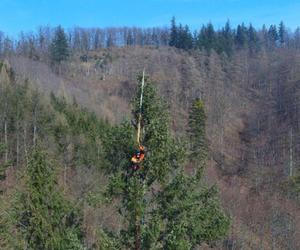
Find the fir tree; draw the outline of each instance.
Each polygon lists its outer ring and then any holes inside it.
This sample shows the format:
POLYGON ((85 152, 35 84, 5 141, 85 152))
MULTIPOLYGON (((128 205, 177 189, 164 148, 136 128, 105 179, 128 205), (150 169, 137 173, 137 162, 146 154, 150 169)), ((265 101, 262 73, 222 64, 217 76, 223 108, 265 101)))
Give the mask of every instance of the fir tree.
MULTIPOLYGON (((110 182, 107 192, 108 197, 119 197, 122 202, 119 212, 125 218, 127 227, 120 232, 120 243, 122 248, 141 249, 191 249, 201 243, 214 241, 224 236, 228 228, 228 220, 220 208, 216 194, 216 188, 208 188, 200 183, 201 171, 195 176, 189 176, 185 174, 184 162, 186 153, 182 143, 172 137, 169 125, 169 117, 166 106, 157 95, 154 87, 147 79, 144 91, 142 118, 142 142, 146 149, 146 157, 139 170, 135 172, 130 168, 130 161, 134 148, 134 130, 128 122, 113 129, 109 135, 105 147, 111 166, 110 171, 111 175, 110 182)), ((138 118, 140 88, 134 100, 133 113, 136 121, 138 118)))
POLYGON ((251 53, 252 53, 258 50, 258 39, 259 41, 257 34, 257 33, 253 26, 252 25, 251 23, 248 30, 249 45, 249 49, 251 53))
POLYGON ((282 47, 284 46, 286 42, 286 38, 287 36, 286 34, 287 32, 284 24, 282 20, 279 25, 278 34, 280 45, 282 47))
POLYGON ((300 28, 298 27, 297 27, 294 33, 294 36, 293 43, 296 49, 299 49, 300 47, 300 28))
POLYGON ((206 122, 206 116, 204 108, 204 105, 202 101, 198 99, 196 99, 192 104, 189 114, 189 129, 188 133, 189 135, 190 155, 189 159, 194 159, 194 160, 198 165, 203 166, 205 162, 207 155, 208 148, 205 129, 206 129, 205 120, 206 122))
POLYGON ((241 24, 243 25, 238 25, 237 28, 235 40, 236 44, 238 48, 244 48, 248 45, 248 41, 247 30, 245 26, 244 27, 244 23, 241 24))
POLYGON ((58 63, 58 64, 65 60, 69 57, 69 48, 67 38, 65 33, 62 27, 60 26, 58 26, 56 30, 50 47, 51 59, 53 63, 58 63))
POLYGON ((213 26, 212 23, 208 23, 208 25, 206 26, 202 26, 202 27, 199 34, 197 43, 199 48, 203 48, 209 52, 210 52, 211 49, 215 49, 216 47, 216 34, 213 26))
POLYGON ((176 47, 178 43, 178 29, 176 25, 176 21, 174 16, 171 21, 171 28, 170 35, 169 46, 174 46, 176 47))
POLYGON ((184 27, 182 37, 183 35, 183 37, 182 41, 183 40, 182 44, 183 42, 182 48, 186 50, 194 48, 193 47, 193 38, 189 28, 188 25, 184 25, 186 26, 184 27))
POLYGON ((272 25, 269 27, 268 34, 268 38, 269 46, 273 47, 276 46, 276 42, 278 41, 278 34, 276 25, 272 25))
POLYGON ((47 160, 45 153, 37 146, 32 152, 26 167, 25 180, 25 189, 19 193, 15 209, 15 217, 18 230, 22 236, 22 239, 27 249, 62 249, 83 249, 81 242, 81 235, 76 210, 73 209, 71 203, 65 200, 57 188, 57 182, 53 167, 47 160))
POLYGON ((8 62, 4 62, 0 61, 0 112, 1 110, 0 116, 1 130, 0 128, 1 137, 3 138, 0 144, 0 182, 6 178, 5 171, 12 163, 10 155, 10 144, 9 140, 11 129, 11 119, 13 115, 12 104, 12 98, 14 93, 12 85, 13 83, 13 73, 8 62))
POLYGON ((234 35, 232 30, 230 24, 229 20, 228 20, 225 25, 221 33, 222 40, 221 38, 222 43, 221 48, 222 48, 221 51, 225 51, 226 54, 230 56, 233 52, 234 40, 234 35))

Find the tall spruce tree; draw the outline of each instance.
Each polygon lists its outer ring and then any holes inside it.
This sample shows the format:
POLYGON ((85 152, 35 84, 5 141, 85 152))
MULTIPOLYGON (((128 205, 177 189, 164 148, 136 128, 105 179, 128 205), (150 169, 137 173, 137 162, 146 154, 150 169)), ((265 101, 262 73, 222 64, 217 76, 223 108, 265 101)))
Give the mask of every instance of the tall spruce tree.
POLYGON ((188 26, 189 25, 185 25, 180 35, 181 44, 180 47, 181 48, 186 50, 194 48, 193 47, 193 37, 188 26))
POLYGON ((17 196, 14 216, 17 229, 21 236, 21 241, 23 242, 25 249, 55 249, 59 250, 72 249, 83 249, 81 241, 81 232, 76 210, 73 208, 71 203, 64 199, 58 188, 55 174, 52 166, 47 160, 46 155, 38 146, 31 152, 24 177, 25 181, 25 186, 24 191, 20 191, 17 196))
POLYGON ((209 52, 213 49, 216 49, 216 44, 217 38, 216 33, 212 24, 213 23, 208 23, 207 26, 205 26, 203 25, 198 35, 197 41, 196 42, 196 46, 201 49, 203 48, 209 52))
POLYGON ((257 34, 256 30, 255 29, 252 25, 253 24, 250 24, 248 30, 249 48, 250 52, 252 53, 258 50, 259 47, 257 46, 259 45, 258 40, 259 40, 257 34))
POLYGON ((169 46, 174 46, 176 47, 178 43, 178 29, 176 23, 175 17, 173 17, 171 21, 171 26, 170 35, 169 46))
POLYGON ((278 34, 276 25, 270 25, 268 32, 268 43, 269 47, 273 47, 277 45, 276 44, 278 40, 278 34))
POLYGON ((190 159, 194 159, 195 162, 198 166, 203 167, 205 163, 207 155, 208 148, 206 136, 206 116, 203 102, 199 99, 195 99, 197 100, 194 100, 190 109, 189 116, 189 128, 188 132, 189 136, 190 154, 190 159))
POLYGON ((56 29, 50 48, 50 51, 52 63, 58 63, 58 64, 65 60, 69 57, 69 48, 67 38, 65 33, 62 27, 60 26, 59 25, 56 29))
MULTIPOLYGON (((110 174, 110 183, 107 190, 108 197, 119 197, 121 201, 119 211, 125 220, 125 226, 120 233, 120 244, 123 249, 190 249, 204 242, 211 242, 224 236, 228 228, 228 219, 224 214, 218 202, 216 188, 209 188, 200 183, 201 174, 190 176, 185 173, 185 149, 182 144, 172 136, 169 126, 169 117, 166 106, 156 93, 155 87, 146 79, 143 102, 142 117, 142 142, 146 149, 146 158, 138 171, 133 171, 130 166, 130 159, 135 148, 134 137, 136 132, 128 122, 114 128, 108 136, 109 140, 105 144, 108 159, 111 165, 109 169, 110 174)), ((137 123, 139 106, 140 89, 138 89, 133 105, 134 119, 137 123)))
POLYGON ((284 46, 286 42, 287 34, 286 28, 282 20, 279 25, 278 31, 278 35, 281 48, 282 47, 284 46))
POLYGON ((237 26, 237 29, 235 38, 235 42, 238 48, 242 49, 243 48, 247 47, 248 43, 248 38, 247 29, 244 24, 243 22, 242 24, 237 26))
POLYGON ((222 42, 221 46, 222 50, 220 51, 225 51, 226 54, 230 56, 233 52, 234 40, 234 34, 232 29, 231 28, 229 20, 228 20, 225 25, 226 26, 222 29, 221 36, 221 42, 222 42))
MULTIPOLYGON (((8 62, 4 62, 0 61, 0 125, 1 123, 0 134, 1 138, 4 138, 0 142, 0 182, 5 179, 6 175, 5 172, 8 167, 12 164, 10 157, 10 146, 9 139, 11 130, 12 110, 12 104, 11 100, 14 92, 12 87, 13 81, 13 73, 10 66, 8 62)), ((0 193, 2 192, 0 189, 0 193)))

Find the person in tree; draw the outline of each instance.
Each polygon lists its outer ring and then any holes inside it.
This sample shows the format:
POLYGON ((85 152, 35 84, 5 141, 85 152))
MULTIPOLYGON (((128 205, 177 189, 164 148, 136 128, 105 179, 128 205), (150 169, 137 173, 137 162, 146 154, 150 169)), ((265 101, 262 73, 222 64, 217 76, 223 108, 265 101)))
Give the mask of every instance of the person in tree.
POLYGON ((145 150, 144 146, 140 145, 138 148, 138 149, 134 154, 131 159, 131 164, 132 162, 131 168, 135 171, 140 169, 140 165, 139 164, 144 160, 145 154, 145 150))

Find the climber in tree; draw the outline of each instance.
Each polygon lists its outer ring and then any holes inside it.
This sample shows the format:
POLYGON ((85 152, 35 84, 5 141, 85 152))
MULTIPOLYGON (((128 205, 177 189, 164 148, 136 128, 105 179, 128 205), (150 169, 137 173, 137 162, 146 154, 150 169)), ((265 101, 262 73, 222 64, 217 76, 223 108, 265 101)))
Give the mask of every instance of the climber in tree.
POLYGON ((144 160, 145 154, 145 150, 144 146, 140 145, 138 148, 138 149, 132 157, 131 160, 131 164, 132 162, 131 168, 135 171, 140 169, 140 165, 139 164, 144 160))
POLYGON ((140 163, 144 160, 145 154, 145 148, 141 144, 140 138, 141 138, 142 117, 142 108, 143 98, 144 78, 144 69, 143 71, 143 75, 141 85, 141 90, 139 106, 139 113, 136 113, 137 117, 137 119, 135 123, 134 124, 135 129, 136 127, 137 133, 137 143, 139 146, 137 150, 131 159, 131 166, 132 174, 136 171, 140 169, 140 163))

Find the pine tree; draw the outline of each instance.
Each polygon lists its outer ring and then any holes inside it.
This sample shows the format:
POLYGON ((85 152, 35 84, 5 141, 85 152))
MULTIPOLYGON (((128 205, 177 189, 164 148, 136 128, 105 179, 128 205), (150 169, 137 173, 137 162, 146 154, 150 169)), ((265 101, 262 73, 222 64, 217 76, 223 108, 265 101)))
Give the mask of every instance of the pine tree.
POLYGON ((286 34, 287 32, 284 24, 282 20, 279 25, 278 33, 279 41, 282 48, 285 45, 286 41, 287 34, 286 34))
POLYGON ((261 42, 262 47, 266 48, 268 45, 268 30, 265 24, 264 23, 260 31, 261 35, 260 44, 261 42))
MULTIPOLYGON (((199 183, 201 173, 195 176, 188 176, 185 172, 184 164, 186 154, 184 146, 176 139, 172 137, 169 125, 169 117, 166 106, 157 95, 155 88, 147 78, 144 92, 142 118, 142 142, 146 149, 146 157, 139 170, 135 172, 131 171, 130 160, 135 147, 134 139, 135 131, 128 122, 114 128, 109 135, 105 146, 110 165, 110 183, 107 190, 108 197, 119 197, 122 202, 119 212, 124 218, 127 226, 120 232, 120 243, 122 248, 139 249, 191 249, 200 243, 213 241, 223 237, 228 228, 228 220, 220 208, 216 194, 216 188, 208 188, 199 183)), ((133 103, 134 121, 138 119, 140 89, 139 89, 133 103)))
POLYGON ((297 27, 294 33, 294 37, 293 42, 295 48, 298 49, 300 48, 300 28, 298 27, 297 27))
POLYGON ((189 159, 195 159, 195 162, 197 162, 197 165, 202 166, 204 165, 207 155, 208 148, 205 129, 206 129, 206 123, 205 125, 206 117, 205 111, 204 109, 204 105, 202 101, 198 99, 196 99, 192 104, 189 114, 189 129, 188 133, 189 135, 190 155, 189 159))
POLYGON ((1 137, 0 148, 0 181, 4 180, 6 176, 5 175, 5 171, 12 163, 10 155, 11 148, 10 145, 10 139, 12 111, 12 97, 14 92, 12 87, 13 81, 13 73, 8 62, 4 62, 0 61, 0 120, 1 126, 0 133, 1 137))
POLYGON ((221 38, 222 43, 221 47, 223 52, 224 50, 226 54, 230 56, 233 52, 234 40, 234 35, 232 30, 230 24, 229 20, 228 20, 225 25, 221 33, 222 40, 221 38))
POLYGON ((189 28, 188 25, 184 25, 186 26, 184 27, 182 35, 183 39, 182 44, 182 48, 186 50, 192 49, 193 45, 193 38, 189 28))
POLYGON ((209 49, 214 48, 216 39, 216 34, 213 26, 212 23, 208 23, 207 27, 206 28, 206 40, 207 46, 209 49))
POLYGON ((169 46, 173 46, 177 47, 178 43, 178 29, 176 25, 176 21, 174 16, 171 21, 171 28, 170 35, 169 46))
POLYGON ((249 46, 249 49, 251 53, 252 53, 258 50, 259 46, 258 48, 258 38, 257 33, 255 29, 252 25, 251 23, 248 29, 249 46))
POLYGON ((60 26, 59 25, 56 29, 54 36, 54 37, 50 46, 50 51, 52 63, 58 63, 58 64, 65 60, 69 57, 69 48, 67 38, 65 33, 62 27, 60 26))
POLYGON ((238 48, 243 48, 247 47, 248 43, 247 29, 246 28, 244 25, 244 23, 241 24, 243 25, 238 25, 237 28, 235 40, 235 42, 238 48))
POLYGON ((212 24, 213 23, 208 23, 207 26, 205 26, 203 25, 201 29, 196 42, 196 46, 201 49, 203 48, 208 52, 210 52, 211 49, 216 49, 217 45, 216 41, 217 41, 216 33, 212 24))
POLYGON ((27 249, 62 249, 83 249, 81 242, 81 235, 76 210, 72 209, 72 204, 64 199, 57 187, 57 182, 53 167, 47 160, 45 153, 37 146, 32 152, 29 159, 24 177, 25 181, 25 187, 24 191, 19 192, 15 208, 15 218, 18 231, 22 235, 22 239, 27 249))
POLYGON ((268 33, 268 37, 269 47, 273 47, 276 46, 276 42, 278 41, 278 34, 276 25, 271 25, 269 28, 268 33))
POLYGON ((182 48, 180 49, 184 48, 185 44, 184 45, 185 41, 185 34, 184 29, 182 25, 183 24, 179 24, 178 31, 178 35, 177 44, 174 46, 177 48, 182 48))

